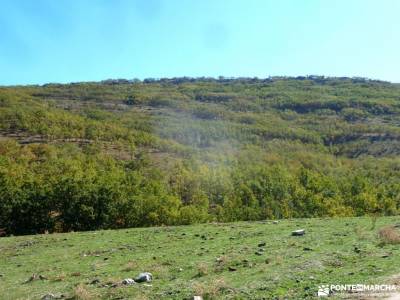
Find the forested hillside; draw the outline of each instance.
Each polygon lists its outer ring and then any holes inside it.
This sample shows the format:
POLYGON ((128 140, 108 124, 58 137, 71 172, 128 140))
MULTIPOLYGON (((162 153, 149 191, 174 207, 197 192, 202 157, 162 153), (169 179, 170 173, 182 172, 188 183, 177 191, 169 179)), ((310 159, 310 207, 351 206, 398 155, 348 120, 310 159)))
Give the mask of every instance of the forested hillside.
POLYGON ((256 220, 272 218, 328 216, 393 215, 400 211, 400 85, 360 78, 331 78, 310 76, 296 78, 274 77, 266 79, 186 78, 134 80, 112 80, 90 83, 54 84, 31 86, 0 87, 0 224, 3 234, 16 234, 158 225, 185 224, 212 221, 256 220))

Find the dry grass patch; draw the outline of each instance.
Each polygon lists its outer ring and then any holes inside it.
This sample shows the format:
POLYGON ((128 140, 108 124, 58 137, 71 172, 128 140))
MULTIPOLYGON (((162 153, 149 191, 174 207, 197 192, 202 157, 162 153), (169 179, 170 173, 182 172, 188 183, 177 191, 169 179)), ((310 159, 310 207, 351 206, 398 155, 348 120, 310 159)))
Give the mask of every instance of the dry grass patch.
POLYGON ((75 287, 72 299, 77 300, 90 300, 97 299, 95 294, 93 292, 89 291, 87 287, 83 284, 80 284, 75 287))
POLYGON ((207 264, 205 263, 199 263, 197 266, 197 272, 198 270, 196 277, 202 277, 208 275, 209 271, 209 268, 207 264))
POLYGON ((136 270, 138 266, 137 262, 131 261, 130 261, 124 266, 125 267, 121 270, 125 272, 130 272, 136 270))
POLYGON ((59 273, 59 274, 55 276, 50 278, 51 281, 56 282, 60 282, 65 280, 67 276, 66 275, 64 272, 63 272, 59 273))
POLYGON ((362 240, 369 240, 370 236, 370 232, 365 228, 361 226, 357 226, 354 228, 354 232, 357 237, 357 239, 361 241, 362 240))
POLYGON ((227 291, 231 291, 232 290, 228 287, 223 278, 219 278, 210 282, 201 282, 203 283, 198 282, 194 283, 193 288, 194 294, 197 295, 201 296, 206 300, 210 299, 214 299, 221 295, 223 293, 227 291))
POLYGON ((225 256, 221 256, 216 259, 214 271, 217 272, 222 272, 225 268, 230 262, 231 259, 227 256, 223 255, 225 256))
POLYGON ((398 230, 393 226, 388 226, 381 228, 378 233, 379 238, 382 244, 399 244, 400 242, 400 234, 398 230))
POLYGON ((161 279, 166 279, 169 275, 170 271, 169 267, 161 264, 154 264, 145 269, 151 270, 149 271, 153 274, 154 278, 161 279))

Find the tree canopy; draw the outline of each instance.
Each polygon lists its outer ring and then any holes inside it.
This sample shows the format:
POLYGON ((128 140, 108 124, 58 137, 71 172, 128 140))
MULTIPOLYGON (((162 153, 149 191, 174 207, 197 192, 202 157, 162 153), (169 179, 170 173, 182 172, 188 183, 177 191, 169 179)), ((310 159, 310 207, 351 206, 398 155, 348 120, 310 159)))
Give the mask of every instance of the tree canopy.
POLYGON ((318 76, 296 77, 274 77, 265 79, 249 78, 185 78, 134 80, 108 80, 103 82, 0 87, 0 227, 10 234, 17 234, 141 226, 184 224, 214 221, 257 220, 272 218, 339 216, 358 216, 368 214, 394 215, 398 213, 400 202, 400 85, 361 78, 330 78, 318 76))

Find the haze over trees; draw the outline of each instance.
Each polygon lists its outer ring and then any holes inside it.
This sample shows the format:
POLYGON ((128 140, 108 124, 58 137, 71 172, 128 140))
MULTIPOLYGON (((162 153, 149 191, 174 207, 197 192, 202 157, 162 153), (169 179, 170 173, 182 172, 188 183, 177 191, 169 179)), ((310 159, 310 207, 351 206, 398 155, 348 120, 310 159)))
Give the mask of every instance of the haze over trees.
POLYGON ((361 78, 327 78, 320 75, 294 78, 278 77, 264 79, 250 78, 185 78, 133 80, 107 80, 103 82, 0 87, 0 226, 9 234, 22 234, 141 226, 187 224, 214 221, 255 220, 281 218, 331 216, 393 215, 398 213, 400 202, 400 85, 361 78))

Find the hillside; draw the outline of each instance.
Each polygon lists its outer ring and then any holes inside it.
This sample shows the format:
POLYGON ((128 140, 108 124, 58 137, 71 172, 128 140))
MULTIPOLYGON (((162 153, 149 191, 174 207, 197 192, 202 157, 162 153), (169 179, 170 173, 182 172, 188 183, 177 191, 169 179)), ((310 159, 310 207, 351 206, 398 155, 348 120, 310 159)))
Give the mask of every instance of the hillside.
POLYGON ((331 78, 311 76, 298 78, 275 77, 266 79, 246 78, 232 79, 188 78, 133 80, 109 80, 101 82, 0 87, 0 227, 4 234, 21 234, 159 225, 175 225, 214 221, 258 220, 300 217, 394 215, 399 212, 400 195, 400 85, 361 78, 331 78))
MULTIPOLYGON (((399 224, 399 217, 385 217, 376 219, 364 217, 361 218, 307 219, 282 220, 276 224, 270 221, 256 222, 217 223, 186 226, 145 228, 27 236, 0 238, 0 281, 1 299, 40 299, 45 295, 51 294, 55 297, 46 299, 192 299, 195 295, 208 299, 316 299, 319 285, 370 284, 399 284, 400 250, 398 246, 379 239, 377 234, 383 226, 399 224), (121 282, 125 279, 135 277, 141 272, 149 272, 154 276, 151 282, 125 285, 121 282), (292 230, 302 228, 306 231, 305 236, 291 236, 292 230)), ((340 293, 335 292, 333 299, 383 299, 382 293, 370 298, 362 297, 358 294, 340 293)))

